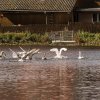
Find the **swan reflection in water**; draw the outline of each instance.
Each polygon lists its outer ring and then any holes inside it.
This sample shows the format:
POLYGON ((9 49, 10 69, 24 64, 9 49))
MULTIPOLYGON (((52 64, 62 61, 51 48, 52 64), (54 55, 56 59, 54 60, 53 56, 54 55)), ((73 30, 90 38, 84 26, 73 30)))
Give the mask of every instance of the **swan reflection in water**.
POLYGON ((58 48, 54 48, 50 49, 51 52, 55 52, 56 54, 57 55, 53 57, 56 58, 60 59, 65 58, 69 58, 67 56, 63 56, 61 53, 63 52, 61 51, 67 51, 67 48, 61 48, 59 51, 58 48))

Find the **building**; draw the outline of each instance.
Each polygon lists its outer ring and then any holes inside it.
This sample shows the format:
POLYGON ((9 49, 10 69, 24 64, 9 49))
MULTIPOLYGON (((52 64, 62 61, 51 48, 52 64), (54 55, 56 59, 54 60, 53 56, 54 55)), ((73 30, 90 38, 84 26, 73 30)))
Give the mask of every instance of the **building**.
MULTIPOLYGON (((44 26, 43 27, 43 28, 49 26, 49 30, 51 31, 55 29, 54 25, 55 26, 59 29, 61 29, 57 26, 62 25, 61 30, 65 28, 64 27, 69 25, 70 27, 70 23, 81 23, 80 25, 82 25, 82 23, 94 23, 100 22, 100 1, 98 0, 0 0, 0 25, 3 26, 26 26, 33 25, 31 26, 38 25, 40 27, 44 26), (54 29, 50 29, 51 27, 51 25, 53 25, 52 28, 54 29)), ((46 30, 47 30, 47 28, 43 29, 46 30)), ((38 29, 37 27, 37 29, 35 28, 37 31, 38 29)), ((32 26, 31 30, 33 28, 32 26)), ((73 30, 72 26, 71 27, 73 30)), ((75 27, 74 25, 73 27, 75 27)))
POLYGON ((75 6, 76 0, 1 0, 0 2, 0 6, 1 18, 2 22, 1 23, 3 22, 3 18, 4 19, 9 22, 5 25, 9 24, 10 25, 17 25, 19 24, 24 25, 41 24, 68 24, 69 20, 71 20, 71 17, 70 16, 74 6, 75 6))
POLYGON ((76 22, 78 22, 85 23, 83 22, 87 23, 91 23, 100 22, 100 0, 79 0, 77 3, 77 4, 74 10, 74 21, 76 22))

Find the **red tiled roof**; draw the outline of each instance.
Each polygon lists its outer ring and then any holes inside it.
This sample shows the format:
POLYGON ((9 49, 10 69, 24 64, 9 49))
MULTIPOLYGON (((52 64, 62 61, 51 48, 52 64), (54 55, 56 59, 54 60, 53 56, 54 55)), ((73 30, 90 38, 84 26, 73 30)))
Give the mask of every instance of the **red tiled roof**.
POLYGON ((14 10, 12 11, 17 10, 25 10, 40 11, 56 11, 71 12, 72 11, 75 4, 77 0, 0 0, 0 11, 10 11, 14 10))

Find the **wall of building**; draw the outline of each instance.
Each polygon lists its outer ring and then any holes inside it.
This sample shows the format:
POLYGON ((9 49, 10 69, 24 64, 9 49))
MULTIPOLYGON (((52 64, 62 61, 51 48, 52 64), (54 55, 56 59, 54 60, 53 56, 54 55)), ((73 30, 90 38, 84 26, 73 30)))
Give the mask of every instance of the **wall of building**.
POLYGON ((81 13, 77 14, 79 15, 79 22, 84 22, 91 23, 92 21, 92 13, 84 12, 85 13, 81 13))
POLYGON ((44 24, 45 22, 45 15, 42 13, 20 13, 16 12, 18 13, 4 13, 4 16, 7 17, 10 21, 16 25, 20 24, 25 25, 31 24, 29 25, 34 24, 44 24))
POLYGON ((68 24, 69 18, 69 14, 65 13, 55 13, 54 18, 54 23, 59 24, 68 24))
POLYGON ((40 24, 67 24, 69 20, 69 14, 63 12, 61 13, 57 12, 59 13, 55 12, 50 12, 46 13, 42 12, 32 12, 34 13, 30 12, 3 12, 3 17, 7 18, 7 19, 15 25, 22 24, 20 25, 25 25, 40 24))

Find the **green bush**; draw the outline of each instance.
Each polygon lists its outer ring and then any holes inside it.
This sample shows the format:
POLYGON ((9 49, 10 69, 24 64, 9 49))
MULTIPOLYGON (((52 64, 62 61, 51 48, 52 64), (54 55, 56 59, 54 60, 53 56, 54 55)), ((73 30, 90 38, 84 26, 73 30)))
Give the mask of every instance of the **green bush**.
POLYGON ((100 45, 100 33, 91 33, 82 31, 78 31, 75 38, 76 38, 76 41, 80 44, 94 45, 98 45, 96 44, 100 45))
POLYGON ((51 39, 50 41, 49 37, 47 33, 43 34, 29 33, 30 32, 25 33, 23 32, 21 33, 3 33, 5 34, 1 33, 0 34, 0 42, 1 44, 5 43, 12 44, 25 44, 32 43, 30 44, 34 43, 32 44, 36 43, 34 44, 39 43, 45 44, 46 43, 50 43, 51 39))

